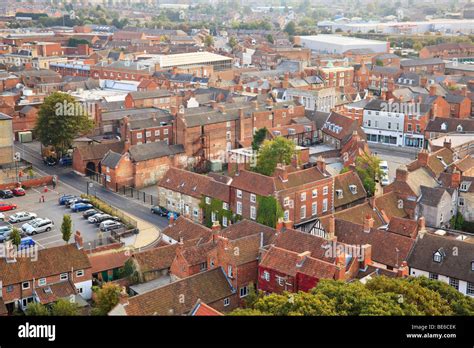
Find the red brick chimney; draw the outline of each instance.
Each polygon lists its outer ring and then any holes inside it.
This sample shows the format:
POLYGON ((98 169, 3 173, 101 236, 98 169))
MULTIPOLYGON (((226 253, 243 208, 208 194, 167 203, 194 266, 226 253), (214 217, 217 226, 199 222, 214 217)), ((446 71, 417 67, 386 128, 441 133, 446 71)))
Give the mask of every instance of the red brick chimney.
POLYGON ((279 178, 282 182, 287 182, 288 180, 288 167, 282 164, 278 164, 275 170, 275 176, 279 178))
POLYGON ((281 232, 281 231, 283 228, 284 224, 283 219, 279 218, 276 224, 276 227, 275 228, 277 232, 281 232))
POLYGON ((124 145, 123 153, 127 153, 130 147, 130 142, 129 140, 125 140, 124 145))
POLYGON ((374 220, 370 215, 366 215, 364 219, 364 221, 363 228, 365 233, 370 233, 370 232, 374 225, 374 220))
POLYGON ((426 222, 424 217, 423 216, 418 219, 418 232, 421 232, 426 230, 426 222))
POLYGON ((169 218, 169 226, 175 225, 174 224, 174 214, 171 214, 169 218))
POLYGON ((398 268, 397 272, 397 276, 400 277, 407 277, 409 273, 407 261, 403 261, 401 266, 398 268))
POLYGON ((243 108, 239 108, 238 112, 239 116, 239 141, 242 142, 244 141, 245 137, 245 116, 243 108))
POLYGON ((443 142, 443 147, 448 148, 446 149, 450 149, 452 148, 451 139, 445 138, 445 140, 443 142))
POLYGON ((326 232, 327 232, 326 238, 329 240, 333 240, 335 237, 335 219, 334 215, 331 215, 329 218, 328 227, 326 232))
POLYGON ((321 173, 325 173, 326 169, 326 164, 325 159, 321 156, 319 156, 316 161, 316 166, 321 173))
POLYGON ((285 229, 292 229, 293 225, 292 221, 288 220, 289 221, 284 221, 284 225, 285 229))
POLYGON ((418 153, 418 157, 417 159, 420 166, 426 167, 428 162, 429 154, 425 149, 423 149, 418 153))
POLYGON ((360 254, 361 261, 360 268, 362 269, 366 269, 366 267, 372 264, 372 251, 371 246, 370 244, 366 244, 361 246, 361 256, 360 254))
POLYGON ((77 249, 79 249, 79 250, 83 248, 83 237, 81 235, 80 231, 76 231, 74 238, 77 249))
POLYGON ((461 174, 459 171, 455 170, 451 175, 451 188, 457 188, 460 186, 461 180, 461 174))
POLYGON ((220 221, 214 221, 211 230, 212 228, 213 233, 219 233, 221 230, 221 226, 219 222, 220 221))
POLYGON ((338 280, 344 280, 345 278, 346 264, 345 266, 346 260, 345 254, 344 252, 340 252, 336 257, 335 263, 336 265, 336 270, 335 279, 338 280))
POLYGON ((396 169, 396 181, 402 182, 406 182, 408 178, 408 171, 405 165, 401 167, 396 169))

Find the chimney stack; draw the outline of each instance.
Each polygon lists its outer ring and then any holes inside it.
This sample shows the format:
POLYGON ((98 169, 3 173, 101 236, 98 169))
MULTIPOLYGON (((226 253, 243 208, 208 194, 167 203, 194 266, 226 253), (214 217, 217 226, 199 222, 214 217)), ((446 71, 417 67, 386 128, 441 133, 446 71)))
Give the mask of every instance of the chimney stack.
POLYGON ((363 224, 364 232, 369 234, 374 225, 374 220, 370 215, 366 215, 364 219, 364 226, 363 224))
POLYGON ((306 252, 300 253, 297 256, 297 262, 296 267, 302 267, 303 264, 306 259, 306 258, 311 256, 311 252, 309 251, 304 251, 306 252))
POLYGON ((331 215, 329 218, 328 228, 327 229, 326 238, 329 240, 333 240, 335 237, 335 219, 334 215, 331 215))
POLYGON ((346 260, 346 256, 344 252, 342 250, 336 257, 335 263, 336 265, 336 270, 335 279, 338 280, 345 280, 346 260))
POLYGON ((366 269, 366 267, 372 264, 372 252, 371 245, 369 244, 364 244, 366 245, 362 245, 360 250, 361 250, 360 260, 361 262, 360 268, 364 270, 366 269))
POLYGON ((446 149, 450 149, 452 148, 451 139, 445 138, 443 142, 443 147, 448 148, 446 149))
POLYGON ((461 173, 457 170, 455 169, 451 175, 451 180, 450 184, 451 188, 457 188, 460 186, 461 180, 461 173))
POLYGON ((212 228, 213 233, 219 233, 221 231, 221 227, 219 221, 214 221, 211 230, 212 228))
POLYGON ((406 182, 408 178, 408 171, 406 167, 407 166, 402 166, 398 168, 397 167, 396 174, 396 181, 402 182, 406 182))
POLYGON ((76 231, 74 238, 77 249, 81 250, 83 247, 83 237, 81 235, 80 231, 76 231))
POLYGON ((417 159, 420 166, 426 167, 428 162, 429 154, 425 149, 423 149, 418 153, 418 157, 417 159))
POLYGON ((282 164, 278 164, 275 170, 276 177, 277 175, 283 183, 288 181, 288 173, 287 166, 286 166, 282 164))
POLYGON ((397 272, 397 276, 400 277, 407 277, 409 274, 407 261, 403 261, 401 266, 398 268, 397 272))
POLYGON ((422 233, 426 231, 426 221, 424 217, 423 216, 418 219, 418 233, 422 233))
POLYGON ((279 218, 276 224, 276 227, 275 228, 278 233, 283 229, 284 223, 282 218, 279 218))
POLYGON ((326 164, 325 159, 321 156, 319 156, 316 161, 316 166, 319 170, 321 173, 325 173, 326 169, 326 164))

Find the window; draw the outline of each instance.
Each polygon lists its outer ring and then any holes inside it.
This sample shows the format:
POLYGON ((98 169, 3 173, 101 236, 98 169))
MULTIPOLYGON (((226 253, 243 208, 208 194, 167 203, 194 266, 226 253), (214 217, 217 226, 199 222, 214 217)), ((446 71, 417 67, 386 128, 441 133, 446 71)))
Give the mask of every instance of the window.
POLYGON ((323 204, 322 211, 325 212, 328 210, 328 200, 326 197, 323 201, 323 204))
POLYGON ((23 282, 22 284, 22 288, 23 290, 31 288, 30 287, 30 283, 28 282, 23 282))
POLYGON ((430 271, 429 275, 429 279, 436 280, 438 280, 438 274, 434 273, 431 273, 430 271))
POLYGON ((442 257, 443 258, 441 253, 440 251, 436 251, 433 256, 433 261, 439 263, 443 262, 442 261, 442 257))
POLYGON ((285 282, 285 279, 282 277, 277 275, 276 278, 277 281, 280 286, 284 286, 285 282))
POLYGON ((224 202, 223 201, 222 207, 224 210, 228 210, 228 203, 224 202))
POLYGON ((323 189, 323 195, 328 195, 328 188, 326 185, 323 189))
POLYGON ((8 285, 6 288, 6 292, 9 293, 13 291, 13 285, 8 285))
POLYGON ((206 204, 209 205, 211 204, 211 198, 210 197, 206 197, 205 200, 206 204))
POLYGON ((270 273, 268 271, 264 271, 262 275, 262 278, 267 281, 271 280, 270 279, 270 273))
POLYGON ((408 132, 411 132, 412 130, 412 124, 407 124, 407 128, 408 132))
POLYGON ((315 215, 317 215, 317 202, 313 202, 312 205, 312 213, 313 217, 315 215))
POLYGON ((459 290, 459 280, 455 278, 449 278, 449 285, 453 287, 457 290, 459 290))
POLYGON ((163 132, 164 135, 168 135, 168 131, 169 131, 166 127, 163 132))
POLYGON ((204 262, 200 264, 200 271, 205 271, 207 268, 207 262, 204 262))
POLYGON ((68 279, 68 275, 67 273, 63 273, 61 274, 60 275, 60 280, 66 280, 68 279))
POLYGON ((284 221, 289 221, 289 210, 285 210, 284 213, 284 221))
POLYGON ((233 270, 232 265, 228 265, 228 276, 229 278, 233 278, 233 270))
POLYGON ((248 286, 245 286, 240 288, 240 298, 246 297, 248 295, 249 291, 249 290, 248 286))
POLYGON ((193 211, 193 216, 197 218, 199 215, 199 209, 198 208, 194 208, 193 211))
POLYGON ((255 206, 251 206, 250 209, 250 218, 253 220, 257 219, 256 218, 256 208, 255 206))
POLYGON ((464 197, 459 197, 458 201, 458 205, 460 206, 464 206, 464 197))
POLYGON ((303 219, 306 217, 306 206, 301 206, 300 211, 300 218, 303 219))
POLYGON ((312 192, 312 198, 316 198, 318 194, 318 190, 317 189, 313 189, 312 192))
POLYGON ((304 193, 301 193, 301 201, 306 201, 306 192, 302 192, 304 193))
POLYGON ((250 200, 252 203, 256 203, 256 195, 255 194, 251 194, 250 196, 250 200))
POLYGON ((151 137, 151 131, 146 131, 146 136, 147 138, 151 137))
POLYGON ((288 206, 289 204, 289 197, 285 197, 284 200, 283 206, 284 204, 284 206, 288 206))
POLYGON ((226 133, 226 140, 229 141, 231 140, 231 133, 232 132, 228 131, 226 133))
POLYGON ((474 283, 470 282, 467 282, 467 292, 465 292, 469 295, 474 295, 474 283))
POLYGON ((390 129, 391 129, 391 122, 388 122, 388 124, 387 128, 390 129))
POLYGON ((242 215, 242 204, 241 202, 237 202, 237 207, 236 212, 238 215, 242 215))
POLYGON ((241 190, 237 190, 236 192, 237 196, 237 198, 242 198, 242 191, 241 190))
POLYGON ((84 270, 77 270, 76 273, 76 277, 80 277, 84 276, 84 270))
POLYGON ((155 130, 154 134, 156 135, 154 136, 160 136, 160 130, 155 130))
POLYGON ((223 215, 222 222, 223 227, 227 227, 228 225, 228 219, 225 215, 224 217, 223 215))
POLYGON ((136 138, 138 139, 142 139, 142 133, 136 133, 136 138))

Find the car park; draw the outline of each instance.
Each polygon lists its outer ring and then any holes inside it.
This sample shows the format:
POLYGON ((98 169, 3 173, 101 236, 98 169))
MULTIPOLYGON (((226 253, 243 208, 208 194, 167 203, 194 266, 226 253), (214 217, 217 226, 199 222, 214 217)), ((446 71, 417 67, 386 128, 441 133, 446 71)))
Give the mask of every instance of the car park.
POLYGON ((167 217, 169 212, 166 208, 158 206, 154 206, 151 208, 151 212, 154 214, 156 214, 163 217, 167 217))
POLYGON ((122 228, 125 226, 121 223, 117 221, 111 220, 106 220, 102 222, 101 222, 99 227, 100 231, 107 232, 105 231, 110 231, 122 228))
POLYGON ((20 222, 27 221, 37 218, 37 214, 29 212, 17 212, 9 217, 9 223, 16 223, 20 222))
POLYGON ((80 203, 75 203, 72 205, 71 206, 71 211, 75 212, 79 212, 87 210, 93 208, 93 205, 89 203, 85 203, 79 202, 80 203))
POLYGON ((70 207, 75 204, 78 203, 89 203, 91 202, 87 199, 85 199, 78 197, 74 197, 74 198, 67 200, 65 205, 67 206, 65 207, 70 207))
POLYGON ((89 209, 85 211, 84 211, 82 215, 83 217, 83 218, 87 219, 92 216, 96 214, 101 214, 102 212, 96 209, 89 209))
POLYGON ((0 190, 0 198, 13 198, 14 196, 12 191, 7 189, 5 190, 0 190))
POLYGON ((24 196, 26 195, 26 191, 23 188, 20 187, 12 189, 12 192, 14 196, 24 196))
POLYGON ((52 229, 54 225, 52 221, 48 219, 36 218, 30 222, 23 225, 22 227, 22 231, 26 233, 28 235, 34 235, 39 233, 48 232, 52 229))
POLYGON ((13 230, 11 226, 5 225, 4 226, 0 226, 0 243, 2 243, 9 239, 10 235, 12 231, 13 230))
POLYGON ((16 204, 12 204, 8 203, 0 202, 0 211, 7 211, 14 210, 18 207, 17 206, 16 204))

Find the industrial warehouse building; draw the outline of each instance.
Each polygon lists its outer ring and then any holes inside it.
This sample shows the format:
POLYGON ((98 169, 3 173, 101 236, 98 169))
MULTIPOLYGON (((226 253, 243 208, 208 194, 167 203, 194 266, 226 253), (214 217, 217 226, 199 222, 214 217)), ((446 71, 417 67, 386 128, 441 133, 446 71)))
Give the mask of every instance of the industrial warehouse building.
POLYGON ((348 50, 355 49, 369 49, 376 53, 389 53, 389 44, 388 42, 372 40, 362 39, 337 35, 317 35, 315 36, 300 36, 294 41, 298 43, 303 47, 308 48, 315 52, 330 54, 341 54, 348 50))

